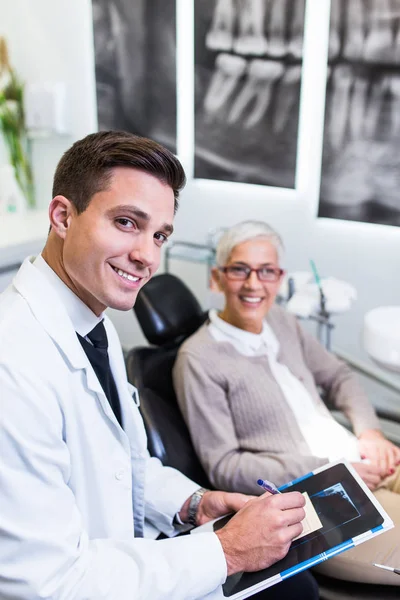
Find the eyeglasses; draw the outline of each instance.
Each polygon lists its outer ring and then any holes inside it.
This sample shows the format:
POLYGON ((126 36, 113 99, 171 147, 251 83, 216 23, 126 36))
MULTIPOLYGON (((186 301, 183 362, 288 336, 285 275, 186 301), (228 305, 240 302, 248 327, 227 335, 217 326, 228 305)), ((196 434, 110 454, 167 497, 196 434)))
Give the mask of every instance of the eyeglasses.
POLYGON ((283 269, 275 267, 264 266, 257 268, 252 268, 247 265, 233 265, 229 266, 221 267, 218 269, 225 274, 228 280, 237 281, 244 281, 248 279, 253 271, 256 272, 257 276, 260 281, 273 282, 277 282, 281 278, 285 271, 283 269))

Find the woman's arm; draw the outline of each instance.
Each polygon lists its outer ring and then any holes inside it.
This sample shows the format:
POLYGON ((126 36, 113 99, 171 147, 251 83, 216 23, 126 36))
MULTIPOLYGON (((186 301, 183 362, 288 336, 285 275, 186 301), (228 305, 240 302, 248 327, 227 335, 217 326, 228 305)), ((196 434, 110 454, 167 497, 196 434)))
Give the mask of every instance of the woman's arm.
POLYGON ((382 477, 392 474, 400 461, 400 450, 386 439, 380 429, 380 423, 371 404, 359 383, 357 377, 347 365, 325 349, 314 337, 303 330, 297 322, 298 330, 302 345, 306 362, 315 379, 315 383, 327 391, 329 403, 344 413, 351 422, 353 429, 359 440, 359 451, 362 457, 366 458, 379 467, 379 471, 382 477))
POLYGON ((314 336, 307 332, 296 321, 297 332, 303 349, 303 353, 306 364, 313 376, 317 386, 321 386, 327 394, 327 399, 330 404, 344 413, 351 422, 354 432, 358 436, 364 431, 370 429, 380 429, 379 421, 371 404, 361 386, 356 375, 347 365, 325 349, 314 336))

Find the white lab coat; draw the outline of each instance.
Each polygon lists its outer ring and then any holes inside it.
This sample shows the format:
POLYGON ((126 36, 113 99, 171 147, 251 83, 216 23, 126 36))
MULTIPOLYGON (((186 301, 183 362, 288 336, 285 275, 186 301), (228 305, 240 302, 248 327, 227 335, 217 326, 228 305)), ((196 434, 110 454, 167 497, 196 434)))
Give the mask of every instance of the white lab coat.
POLYGON ((46 277, 26 259, 13 283, 0 297, 0 600, 104 600, 179 600, 199 598, 211 592, 210 597, 220 597, 220 585, 226 577, 225 559, 218 538, 212 533, 158 541, 142 538, 145 516, 160 530, 173 535, 172 519, 185 500, 198 486, 176 471, 165 467, 147 453, 144 427, 127 382, 120 343, 111 322, 106 318, 110 360, 120 399, 124 425, 124 432, 119 426, 94 372, 78 340, 68 315, 46 277))

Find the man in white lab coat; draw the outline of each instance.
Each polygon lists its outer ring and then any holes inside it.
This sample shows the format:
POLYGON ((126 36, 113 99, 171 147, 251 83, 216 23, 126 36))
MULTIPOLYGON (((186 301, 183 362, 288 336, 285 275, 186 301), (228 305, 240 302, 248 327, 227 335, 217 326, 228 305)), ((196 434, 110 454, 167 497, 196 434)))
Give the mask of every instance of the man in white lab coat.
MULTIPOLYGON (((41 256, 25 261, 10 287, 0 296, 0 599, 37 600, 132 600, 137 599, 172 600, 219 597, 226 574, 254 570, 270 565, 285 555, 292 539, 301 532, 304 500, 299 493, 253 498, 224 492, 198 491, 198 485, 148 455, 143 424, 126 377, 122 351, 117 335, 104 310, 108 307, 131 310, 139 290, 159 266, 161 248, 172 231, 172 221, 185 176, 178 159, 153 141, 120 132, 99 132, 75 143, 65 154, 57 167, 49 213, 51 229, 41 256), (159 532, 173 537, 185 522, 200 524, 231 511, 240 511, 220 532, 155 541, 159 532), (106 362, 109 383, 105 384, 91 356, 98 351, 106 362), (105 331, 106 343, 98 346, 93 331, 105 331)), ((309 587, 305 597, 312 597, 309 587)))

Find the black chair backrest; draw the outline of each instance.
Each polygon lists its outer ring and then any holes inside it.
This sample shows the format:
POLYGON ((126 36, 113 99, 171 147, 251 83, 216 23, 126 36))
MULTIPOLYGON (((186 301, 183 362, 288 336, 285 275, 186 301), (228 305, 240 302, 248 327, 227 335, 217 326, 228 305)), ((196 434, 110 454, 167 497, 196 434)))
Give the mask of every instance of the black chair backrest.
POLYGON ((198 301, 186 285, 177 276, 168 273, 153 277, 139 293, 134 307, 134 311, 143 332, 149 343, 157 346, 178 344, 195 331, 205 321, 205 315, 198 301))
POLYGON ((169 274, 163 274, 152 279, 140 292, 134 309, 139 323, 148 341, 158 346, 135 348, 129 352, 126 362, 128 379, 139 390, 140 408, 148 438, 148 447, 150 454, 160 459, 165 465, 174 467, 204 487, 212 487, 195 453, 189 433, 177 403, 172 381, 172 370, 180 344, 204 322, 206 316, 193 294, 177 277, 169 274))
POLYGON ((171 370, 176 357, 177 348, 171 349, 142 347, 134 349, 130 352, 127 358, 127 365, 128 379, 139 390, 140 404, 140 409, 144 422, 148 439, 148 449, 151 455, 159 458, 164 465, 174 467, 193 480, 205 487, 212 487, 196 454, 188 430, 176 401, 175 393, 172 385, 171 370))

